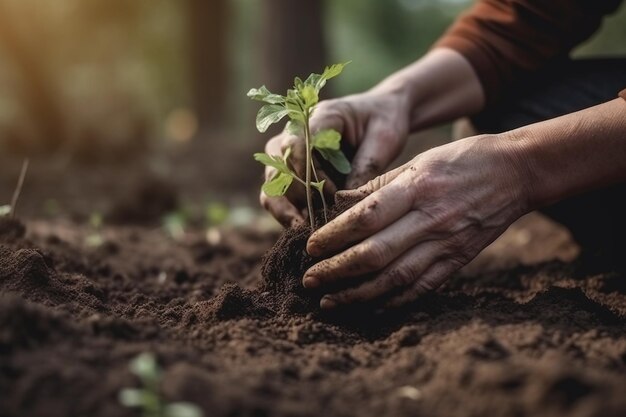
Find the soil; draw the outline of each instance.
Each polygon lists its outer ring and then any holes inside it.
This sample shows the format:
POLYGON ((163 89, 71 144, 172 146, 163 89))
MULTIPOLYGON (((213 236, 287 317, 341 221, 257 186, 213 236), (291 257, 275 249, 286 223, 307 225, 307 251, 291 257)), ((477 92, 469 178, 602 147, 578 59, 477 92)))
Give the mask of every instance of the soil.
POLYGON ((181 241, 172 240, 159 229, 128 225, 107 227, 102 231, 104 243, 96 248, 85 245, 88 228, 63 220, 22 222, 0 218, 0 416, 137 416, 139 411, 122 407, 116 398, 121 388, 139 385, 128 369, 129 361, 141 352, 154 351, 164 372, 161 385, 163 397, 169 401, 184 400, 198 404, 208 416, 555 416, 626 416, 626 277, 613 273, 582 277, 575 263, 552 262, 500 269, 482 267, 468 275, 455 276, 445 287, 400 310, 384 313, 364 308, 323 316, 316 307, 319 294, 307 293, 300 285, 300 271, 312 262, 304 253, 307 228, 288 230, 268 253, 278 236, 249 230, 222 230, 220 243, 208 244, 201 231, 192 231, 181 241))
MULTIPOLYGON (((141 386, 127 365, 139 352, 154 352, 163 371, 160 390, 166 401, 186 400, 200 405, 206 417, 273 416, 465 416, 626 416, 626 276, 612 272, 590 274, 573 261, 576 251, 566 233, 534 215, 524 218, 443 288, 402 309, 381 314, 369 306, 322 315, 316 305, 320 294, 308 292, 300 285, 301 271, 313 262, 303 253, 308 229, 293 229, 282 235, 249 227, 240 229, 222 228, 208 240, 204 230, 195 222, 180 241, 172 239, 159 225, 162 216, 194 196, 202 201, 207 193, 230 196, 235 189, 255 199, 260 185, 249 180, 259 172, 254 160, 237 177, 206 175, 205 151, 176 154, 172 161, 152 160, 80 165, 52 158, 33 161, 18 209, 25 221, 0 218, 0 416, 140 416, 140 411, 120 406, 117 396, 121 388, 141 386), (102 245, 89 246, 92 230, 87 221, 91 213, 103 214, 102 245)), ((10 198, 21 160, 0 154, 0 202, 10 198)), ((218 162, 231 167, 233 158, 223 157, 218 162)))

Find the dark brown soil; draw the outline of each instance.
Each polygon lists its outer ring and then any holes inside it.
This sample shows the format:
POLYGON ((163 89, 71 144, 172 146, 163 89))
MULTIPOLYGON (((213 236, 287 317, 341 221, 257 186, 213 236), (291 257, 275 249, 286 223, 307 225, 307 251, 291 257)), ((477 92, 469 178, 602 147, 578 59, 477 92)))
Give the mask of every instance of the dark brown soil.
POLYGON ((132 416, 140 413, 120 406, 116 395, 121 388, 139 384, 128 370, 128 362, 141 351, 155 352, 164 371, 161 389, 166 400, 189 400, 199 405, 208 416, 556 416, 626 416, 626 276, 606 274, 577 278, 576 265, 553 262, 453 278, 446 287, 399 311, 379 315, 363 309, 326 317, 317 311, 317 295, 305 292, 296 274, 312 262, 304 253, 307 229, 291 230, 281 237, 262 265, 261 258, 277 237, 250 231, 224 231, 222 242, 215 247, 205 242, 201 232, 192 233, 182 242, 172 241, 159 230, 129 226, 104 229, 105 244, 94 249, 83 245, 88 231, 71 223, 30 222, 25 235, 21 223, 0 219, 0 416, 132 416))

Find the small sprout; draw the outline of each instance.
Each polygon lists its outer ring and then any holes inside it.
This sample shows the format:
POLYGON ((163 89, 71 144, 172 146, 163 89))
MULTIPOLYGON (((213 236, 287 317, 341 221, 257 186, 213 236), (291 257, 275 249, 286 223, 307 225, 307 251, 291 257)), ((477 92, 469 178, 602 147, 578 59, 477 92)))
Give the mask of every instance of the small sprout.
POLYGON ((300 178, 289 166, 287 162, 291 151, 289 147, 283 156, 258 153, 253 156, 258 162, 276 169, 276 174, 267 180, 262 189, 269 196, 284 196, 294 180, 305 187, 309 217, 311 228, 315 228, 311 188, 315 188, 320 195, 323 205, 324 216, 327 222, 327 207, 323 191, 324 181, 319 180, 313 161, 312 151, 317 150, 339 173, 348 174, 351 170, 350 163, 340 148, 341 134, 334 130, 324 130, 312 135, 310 128, 310 119, 319 101, 319 95, 322 88, 326 85, 327 81, 339 75, 348 63, 331 65, 321 74, 312 74, 304 81, 297 77, 294 81, 294 87, 288 91, 286 96, 271 93, 265 86, 258 89, 253 89, 248 92, 248 97, 266 104, 258 112, 256 121, 257 129, 263 134, 271 125, 279 122, 286 117, 290 119, 284 129, 295 135, 304 136, 306 149, 306 162, 305 179, 300 178))
POLYGON ((16 216, 17 205, 20 197, 25 180, 29 165, 29 160, 27 157, 23 162, 17 184, 12 197, 11 203, 9 207, 10 209, 10 213, 11 217, 15 218, 16 216))
POLYGON ((228 220, 229 214, 229 210, 228 206, 218 202, 212 202, 207 205, 206 210, 206 219, 209 226, 216 226, 220 225, 224 223, 228 220))
POLYGON ((176 212, 166 215, 163 219, 163 227, 168 235, 175 240, 182 240, 186 234, 185 229, 187 225, 187 220, 185 214, 181 212, 176 212))
POLYGON ((0 206, 0 217, 9 216, 7 215, 11 214, 11 206, 9 205, 4 205, 0 206))
POLYGON ((119 400, 121 404, 127 407, 135 407, 142 408, 142 417, 203 417, 203 412, 197 405, 187 402, 183 402, 165 403, 161 398, 159 388, 161 376, 161 371, 158 366, 156 359, 151 353, 142 353, 132 360, 129 366, 130 371, 138 377, 141 381, 143 388, 128 388, 122 389, 119 393, 119 400))
POLYGON ((102 236, 103 218, 102 214, 95 212, 90 215, 89 224, 90 230, 85 240, 86 245, 90 247, 97 247, 101 246, 104 242, 104 237, 102 236))

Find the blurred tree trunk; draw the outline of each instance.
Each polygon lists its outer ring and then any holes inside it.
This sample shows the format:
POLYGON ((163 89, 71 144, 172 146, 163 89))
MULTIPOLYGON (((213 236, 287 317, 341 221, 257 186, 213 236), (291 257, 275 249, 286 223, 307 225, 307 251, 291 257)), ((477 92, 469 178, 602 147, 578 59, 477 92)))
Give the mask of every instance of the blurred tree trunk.
POLYGON ((324 39, 323 22, 324 0, 263 0, 264 18, 264 81, 268 88, 282 94, 293 85, 293 80, 296 75, 305 78, 310 72, 320 72, 326 63, 326 51, 324 39))
POLYGON ((6 52, 8 57, 12 59, 22 78, 21 88, 23 104, 34 124, 37 132, 37 137, 33 138, 20 137, 20 143, 13 143, 11 147, 16 147, 25 152, 55 151, 65 140, 65 122, 61 106, 58 101, 59 95, 55 87, 54 81, 47 69, 44 55, 38 53, 39 45, 30 44, 16 29, 12 24, 14 21, 7 9, 0 4, 0 45, 6 52), (33 141, 25 144, 24 140, 33 141))
POLYGON ((229 13, 227 0, 189 0, 189 23, 191 48, 192 88, 195 109, 201 128, 219 129, 225 126, 228 107, 226 103, 229 79, 228 62, 228 39, 229 13))

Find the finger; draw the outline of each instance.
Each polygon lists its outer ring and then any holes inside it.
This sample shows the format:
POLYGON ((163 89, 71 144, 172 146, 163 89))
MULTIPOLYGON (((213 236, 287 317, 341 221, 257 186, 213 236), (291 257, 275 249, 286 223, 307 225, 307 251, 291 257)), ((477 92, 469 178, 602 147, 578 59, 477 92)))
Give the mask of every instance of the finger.
POLYGON ((396 141, 399 134, 387 125, 389 124, 378 121, 374 121, 368 128, 359 148, 352 162, 352 170, 348 176, 346 182, 346 188, 355 188, 363 185, 383 172, 398 155, 400 151, 399 147, 392 143, 396 141))
POLYGON ((426 236, 426 232, 432 222, 431 218, 420 211, 412 211, 388 227, 382 230, 373 236, 335 256, 317 263, 306 272, 303 279, 303 285, 308 288, 313 288, 329 284, 345 278, 355 277, 380 271, 419 242, 432 237, 426 236))
POLYGON ((285 197, 270 197, 261 191, 260 198, 261 205, 280 223, 285 227, 291 227, 304 222, 304 218, 298 209, 285 197))
POLYGON ((412 285, 419 279, 422 274, 442 256, 443 249, 439 241, 428 241, 415 247, 403 255, 391 264, 373 279, 365 282, 359 286, 324 296, 320 303, 321 308, 328 309, 347 304, 370 301, 387 294, 392 291, 412 285))
POLYGON ((438 288, 454 273, 461 268, 461 264, 456 262, 443 260, 431 266, 422 276, 417 279, 413 285, 400 295, 394 297, 387 302, 385 306, 389 308, 395 308, 400 307, 417 299, 422 295, 438 288))
POLYGON ((372 235, 395 221, 405 214, 412 208, 413 202, 412 187, 408 187, 404 181, 393 181, 367 197, 326 225, 312 234, 307 245, 307 250, 310 255, 317 257, 333 254, 350 245, 372 235))

